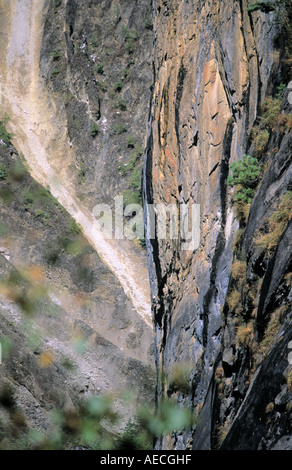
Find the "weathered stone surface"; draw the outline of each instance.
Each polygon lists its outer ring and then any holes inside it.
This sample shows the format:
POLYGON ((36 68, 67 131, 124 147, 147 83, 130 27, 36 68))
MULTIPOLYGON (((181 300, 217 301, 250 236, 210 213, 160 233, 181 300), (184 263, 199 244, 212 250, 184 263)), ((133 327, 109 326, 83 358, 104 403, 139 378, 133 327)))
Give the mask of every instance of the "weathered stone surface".
MULTIPOLYGON (((235 315, 228 311, 227 294, 230 288, 232 263, 235 255, 233 243, 239 226, 231 202, 231 194, 227 187, 229 165, 250 151, 250 134, 259 113, 262 100, 273 88, 272 80, 280 72, 279 53, 274 50, 275 16, 273 9, 261 10, 248 14, 247 2, 157 1, 154 5, 156 43, 155 54, 155 75, 145 175, 145 197, 148 202, 169 204, 192 203, 201 204, 201 238, 199 248, 194 252, 182 252, 179 242, 156 240, 149 243, 150 272, 157 337, 156 359, 161 377, 158 393, 174 394, 167 379, 173 367, 183 362, 191 365, 189 391, 174 392, 180 402, 191 403, 200 409, 201 426, 193 435, 193 449, 210 449, 219 447, 233 422, 246 427, 245 418, 234 417, 247 393, 254 358, 251 350, 239 342, 235 315)), ((248 224, 243 238, 246 253, 248 285, 244 287, 241 295, 246 323, 244 334, 258 336, 261 322, 265 331, 272 312, 283 305, 288 307, 284 276, 289 270, 288 240, 290 236, 288 229, 279 244, 274 258, 268 256, 262 288, 258 293, 259 305, 255 305, 256 326, 254 331, 248 324, 251 306, 248 292, 257 288, 256 262, 263 254, 254 243, 259 230, 289 187, 290 181, 291 135, 286 132, 270 142, 269 151, 278 146, 278 152, 271 157, 271 164, 262 181, 252 205, 248 224), (281 304, 279 300, 279 289, 285 289, 281 304)), ((224 448, 237 448, 237 436, 233 433, 224 448)), ((181 439, 174 437, 172 446, 181 446, 181 439)), ((252 393, 260 394, 259 390, 251 386, 252 393)), ((160 447, 170 444, 166 440, 159 443, 160 447)), ((284 426, 279 432, 285 434, 284 426)), ((270 394, 274 393, 272 384, 270 394)))
MULTIPOLYGON (((37 298, 37 308, 32 311, 23 311, 21 301, 15 302, 1 290, 0 299, 0 341, 9 341, 9 354, 3 358, 1 366, 0 396, 8 385, 15 396, 16 404, 31 428, 47 433, 55 427, 52 418, 52 410, 71 410, 84 399, 94 396, 108 396, 115 392, 117 399, 116 405, 122 418, 117 430, 123 429, 131 414, 135 415, 137 403, 153 403, 155 391, 153 333, 151 327, 138 317, 132 304, 112 272, 106 267, 81 233, 74 235, 70 229, 72 220, 67 212, 39 185, 31 177, 23 166, 16 181, 11 177, 6 181, 0 181, 1 197, 0 219, 1 223, 0 289, 9 277, 18 270, 29 273, 33 268, 42 281, 42 289, 37 298), (134 394, 132 404, 125 404, 121 396, 130 391, 134 394), (47 355, 50 359, 47 364, 40 364, 40 358, 47 355), (11 199, 1 199, 6 190, 11 199)), ((0 161, 7 169, 10 175, 20 162, 15 149, 1 146, 0 151, 0 161)), ((19 287, 16 279, 11 292, 18 292, 19 287)))

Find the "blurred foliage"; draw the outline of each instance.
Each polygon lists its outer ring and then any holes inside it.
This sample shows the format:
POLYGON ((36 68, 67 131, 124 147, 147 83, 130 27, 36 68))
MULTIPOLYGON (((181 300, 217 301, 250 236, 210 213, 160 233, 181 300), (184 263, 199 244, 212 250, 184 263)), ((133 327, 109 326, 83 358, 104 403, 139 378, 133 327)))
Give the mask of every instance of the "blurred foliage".
POLYGON ((39 302, 46 295, 46 289, 44 273, 42 268, 37 266, 32 266, 30 267, 12 271, 10 275, 1 280, 0 287, 0 294, 3 295, 18 306, 22 312, 29 316, 35 314, 39 306, 39 302))
POLYGON ((172 434, 194 426, 197 422, 189 408, 178 405, 169 400, 163 400, 160 404, 158 412, 148 406, 138 408, 136 416, 128 421, 123 431, 119 433, 110 430, 119 423, 121 418, 115 410, 115 402, 112 396, 100 396, 82 400, 73 408, 69 410, 54 409, 51 413, 51 419, 52 425, 50 430, 46 432, 31 428, 26 421, 25 417, 16 404, 15 393, 10 386, 4 385, 0 391, 0 417, 5 414, 6 418, 0 420, 0 450, 6 450, 16 448, 20 449, 43 450, 151 450, 155 441, 159 436, 172 434))
POLYGON ((66 235, 57 237, 54 241, 49 242, 45 250, 44 256, 45 260, 49 265, 53 266, 58 264, 61 259, 63 254, 75 257, 83 254, 86 248, 82 239, 82 238, 78 239, 79 229, 73 230, 73 224, 70 230, 70 227, 68 233, 69 236, 66 235))
POLYGON ((21 159, 13 163, 9 170, 9 182, 12 183, 16 183, 20 182, 24 179, 27 174, 27 169, 26 169, 24 164, 21 159))
MULTIPOLYGON (((0 387, 0 449, 63 450, 78 449, 112 450, 151 450, 156 439, 162 435, 170 435, 174 432, 179 432, 196 424, 193 413, 191 409, 167 399, 162 400, 156 410, 149 406, 139 406, 135 416, 130 419, 126 425, 121 424, 122 418, 116 410, 120 408, 121 400, 125 403, 124 409, 132 398, 132 394, 126 394, 119 396, 96 396, 80 399, 68 408, 62 410, 59 405, 54 405, 49 417, 50 425, 47 431, 37 428, 28 423, 24 413, 17 403, 17 386, 4 381, 0 387)), ((57 361, 56 352, 50 348, 41 340, 36 327, 34 314, 38 311, 38 306, 41 299, 46 299, 47 294, 44 283, 44 271, 35 265, 18 271, 14 271, 1 283, 0 292, 18 305, 25 316, 22 330, 26 337, 28 346, 34 353, 36 366, 44 370, 55 364, 74 374, 78 364, 70 357, 63 356, 57 361)), ((89 346, 88 341, 81 332, 76 331, 72 341, 73 350, 79 355, 85 354, 89 346)), ((190 371, 185 369, 184 365, 177 365, 171 380, 181 391, 184 386, 190 371)), ((7 335, 1 335, 0 339, 3 359, 7 365, 16 345, 11 342, 7 335)), ((58 390, 51 390, 52 398, 55 392, 58 397, 58 390)), ((57 399, 52 403, 60 403, 57 399)))

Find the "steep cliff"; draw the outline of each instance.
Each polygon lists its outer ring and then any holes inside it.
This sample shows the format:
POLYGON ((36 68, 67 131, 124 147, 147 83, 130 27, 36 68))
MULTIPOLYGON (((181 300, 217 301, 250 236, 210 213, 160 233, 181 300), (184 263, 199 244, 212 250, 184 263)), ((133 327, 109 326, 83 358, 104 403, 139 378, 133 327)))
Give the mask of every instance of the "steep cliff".
POLYGON ((281 35, 279 18, 291 18, 290 6, 281 2, 253 7, 245 1, 232 2, 218 1, 158 1, 154 1, 155 49, 155 78, 145 170, 145 199, 152 204, 200 204, 201 215, 200 222, 201 236, 199 248, 194 252, 181 250, 181 240, 149 240, 148 246, 156 338, 156 360, 160 378, 158 385, 159 397, 170 396, 192 407, 199 416, 199 425, 192 431, 178 434, 157 442, 157 448, 230 449, 276 448, 290 446, 291 418, 290 410, 291 390, 289 383, 288 344, 291 339, 291 277, 291 191, 291 106, 287 102, 291 50, 281 35), (233 188, 228 179, 232 174, 233 162, 244 159, 245 154, 252 154, 261 170, 255 197, 243 202, 235 197, 240 187, 233 188), (282 124, 279 128, 282 100, 281 90, 285 90, 285 109, 282 113, 282 124), (277 112, 270 116, 276 104, 277 112), (267 239, 274 236, 270 245, 267 239))
POLYGON ((115 396, 115 407, 123 419, 113 430, 119 432, 136 412, 137 403, 153 403, 155 391, 153 345, 146 253, 138 243, 121 240, 108 241, 103 239, 94 223, 92 208, 98 203, 114 205, 114 197, 129 192, 140 198, 138 183, 135 194, 130 185, 131 172, 141 172, 143 139, 147 131, 152 74, 149 59, 152 48, 151 25, 147 22, 150 11, 150 2, 141 2, 139 11, 125 1, 118 5, 108 2, 23 1, 0 2, 1 42, 1 140, 0 144, 1 252, 0 343, 2 355, 0 387, 1 419, 1 448, 28 443, 15 442, 5 406, 8 388, 14 397, 16 409, 27 426, 49 434, 54 427, 52 415, 53 409, 68 412, 90 397, 115 396), (131 391, 131 403, 125 403, 122 394, 131 391), (121 171, 131 160, 131 170, 121 171))

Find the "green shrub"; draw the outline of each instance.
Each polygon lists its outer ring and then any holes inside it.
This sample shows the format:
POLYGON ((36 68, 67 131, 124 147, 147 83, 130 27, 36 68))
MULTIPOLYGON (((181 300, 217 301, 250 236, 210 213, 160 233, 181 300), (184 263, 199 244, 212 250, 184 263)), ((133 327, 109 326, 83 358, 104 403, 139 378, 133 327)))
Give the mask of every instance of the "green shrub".
POLYGON ((3 119, 0 122, 0 140, 2 143, 2 144, 0 143, 0 145, 2 145, 6 146, 11 143, 12 137, 13 139, 13 134, 8 132, 6 129, 6 124, 8 123, 9 119, 9 118, 6 114, 3 119))
POLYGON ((281 83, 277 88, 276 95, 276 99, 283 99, 286 88, 286 84, 285 83, 281 83))
POLYGON ((255 150, 258 156, 262 155, 266 148, 270 137, 270 133, 268 129, 261 129, 260 127, 256 126, 252 129, 252 139, 255 146, 255 150))
POLYGON ((122 80, 125 80, 127 77, 130 71, 128 68, 124 68, 122 71, 121 77, 122 75, 122 80))
POLYGON ((283 132, 286 130, 290 130, 292 126, 292 115, 282 113, 281 111, 284 93, 286 88, 286 84, 282 83, 276 89, 275 97, 270 96, 265 98, 261 106, 262 116, 261 115, 259 125, 253 127, 251 136, 255 147, 255 151, 259 157, 263 154, 269 141, 271 129, 272 131, 276 126, 283 132))
POLYGON ((114 13, 113 20, 115 24, 116 22, 116 24, 120 21, 121 17, 121 9, 119 4, 115 4, 114 9, 114 13))
POLYGON ((127 132, 127 127, 124 123, 121 123, 114 125, 112 131, 111 130, 110 135, 121 135, 123 133, 127 132))
POLYGON ((152 20, 149 16, 146 20, 145 24, 145 28, 151 30, 153 29, 153 25, 152 20))
POLYGON ((262 127, 272 130, 276 125, 277 124, 277 120, 281 112, 282 102, 282 98, 277 98, 267 97, 264 101, 261 108, 262 108, 262 127))
POLYGON ((22 191, 21 196, 22 200, 25 205, 29 205, 33 204, 35 200, 35 196, 33 192, 30 188, 27 187, 22 191))
POLYGON ((81 228, 79 224, 73 219, 72 219, 69 225, 69 231, 72 235, 76 236, 80 234, 81 232, 81 228))
MULTIPOLYGON (((123 193, 124 201, 124 206, 131 204, 137 204, 142 205, 142 190, 141 185, 142 181, 141 176, 141 169, 140 158, 143 153, 141 146, 137 145, 133 153, 131 153, 128 163, 120 165, 119 169, 120 173, 124 176, 128 175, 128 187, 131 188, 123 193)), ((127 146, 135 146, 135 141, 130 135, 127 140, 127 146)))
POLYGON ((122 176, 126 175, 128 172, 129 171, 127 167, 128 167, 128 165, 126 162, 125 164, 121 164, 119 167, 119 170, 122 176))
POLYGON ((55 9, 57 8, 61 5, 62 1, 60 0, 53 0, 53 5, 55 9))
POLYGON ((94 47, 98 47, 99 46, 99 42, 97 36, 95 35, 93 35, 90 40, 90 45, 94 47))
POLYGON ((7 179, 8 173, 6 165, 2 163, 0 163, 0 180, 5 180, 7 179))
POLYGON ((132 54, 134 52, 135 48, 134 42, 133 39, 130 38, 128 41, 127 39, 126 48, 129 54, 132 54))
POLYGON ((139 39, 139 32, 138 34, 137 30, 133 29, 130 32, 130 38, 136 41, 137 40, 139 39))
POLYGON ((268 233, 261 234, 256 241, 256 245, 265 250, 266 251, 273 251, 277 246, 280 239, 286 228, 288 223, 292 217, 292 191, 287 191, 283 197, 281 202, 277 208, 273 213, 270 218, 268 224, 268 233))
POLYGON ((108 90, 108 88, 106 83, 101 81, 98 81, 97 84, 98 88, 104 93, 108 90))
POLYGON ((130 37, 130 32, 128 28, 129 27, 127 27, 124 25, 122 25, 121 32, 122 37, 125 41, 126 40, 130 37))
POLYGON ((103 75, 104 71, 104 67, 102 63, 98 63, 100 64, 97 64, 96 69, 97 73, 100 73, 98 74, 103 75))
POLYGON ((129 148, 134 148, 135 146, 135 141, 133 137, 132 136, 128 136, 126 141, 128 149, 129 148))
MULTIPOLYGON (((120 165, 119 169, 122 175, 124 175, 135 169, 140 158, 143 154, 143 151, 139 145, 137 145, 133 153, 131 153, 130 158, 128 162, 121 165, 120 165)), ((131 136, 130 139, 132 139, 131 136)))
POLYGON ((76 370, 77 368, 77 364, 69 357, 64 357, 61 363, 61 364, 66 370, 71 371, 71 372, 76 370))
POLYGON ((227 301, 230 311, 237 313, 240 311, 241 307, 241 294, 238 290, 234 289, 229 294, 227 298, 227 301))
POLYGON ((95 137, 100 134, 101 130, 100 126, 98 124, 94 123, 90 126, 90 133, 92 137, 95 137))
POLYGON ((54 61, 58 61, 61 57, 61 52, 57 50, 54 50, 51 54, 52 57, 54 61))
POLYGON ((252 12, 260 9, 261 7, 261 5, 256 3, 257 4, 254 4, 250 3, 249 5, 248 3, 247 10, 248 12, 252 12))
POLYGON ((64 210, 57 200, 51 193, 49 189, 50 188, 41 187, 37 186, 32 188, 32 191, 34 195, 35 201, 43 206, 47 206, 50 207, 52 203, 53 204, 58 208, 64 210))
POLYGON ((130 55, 131 54, 133 53, 135 48, 134 41, 137 41, 139 37, 139 33, 134 29, 133 30, 129 30, 124 24, 121 29, 121 34, 123 39, 126 43, 126 48, 130 55))
POLYGON ((143 151, 141 147, 138 145, 136 145, 135 152, 136 157, 137 159, 143 155, 143 151))
POLYGON ((242 223, 246 223, 248 216, 250 204, 255 194, 256 188, 258 184, 261 173, 261 167, 257 159, 247 155, 245 155, 243 159, 236 162, 231 163, 230 167, 231 173, 228 177, 227 182, 228 185, 235 188, 232 202, 236 210, 237 216, 242 223))
POLYGON ((43 222, 49 219, 50 219, 50 215, 46 213, 41 209, 38 209, 35 214, 36 216, 36 217, 40 218, 43 222))
POLYGON ((141 205, 142 203, 141 173, 141 169, 135 165, 136 163, 136 159, 135 162, 133 161, 129 164, 125 166, 123 171, 122 166, 120 168, 121 174, 125 175, 131 172, 128 183, 130 189, 123 193, 124 202, 124 206, 131 204, 137 204, 141 205))
POLYGON ((266 12, 274 11, 275 9, 275 5, 272 4, 274 3, 267 1, 258 1, 255 3, 249 3, 247 7, 247 11, 250 12, 257 11, 255 10, 260 10, 266 12))
POLYGON ((130 188, 131 188, 135 191, 136 190, 141 191, 141 170, 137 168, 134 168, 131 174, 129 182, 130 188))
POLYGON ((116 92, 120 92, 121 91, 123 87, 123 83, 120 81, 116 82, 114 85, 114 89, 116 92))
POLYGON ((126 111, 127 109, 127 105, 124 99, 120 97, 119 97, 117 101, 117 107, 122 111, 126 111))
POLYGON ((251 3, 249 5, 248 3, 247 10, 248 12, 252 12, 255 11, 260 10, 262 5, 260 4, 262 3, 254 3, 256 4, 251 3))
POLYGON ((139 192, 135 192, 132 190, 127 190, 122 193, 123 198, 123 202, 125 207, 131 204, 137 204, 141 205, 142 201, 141 195, 139 192))
POLYGON ((244 155, 243 159, 236 162, 231 163, 230 168, 232 174, 228 176, 227 183, 232 187, 236 187, 236 193, 234 196, 233 200, 235 203, 241 201, 249 204, 252 200, 254 196, 261 172, 261 168, 259 163, 257 159, 252 157, 248 155, 244 155))
POLYGON ((52 71, 51 74, 51 78, 53 78, 59 75, 60 74, 60 70, 56 69, 52 71))

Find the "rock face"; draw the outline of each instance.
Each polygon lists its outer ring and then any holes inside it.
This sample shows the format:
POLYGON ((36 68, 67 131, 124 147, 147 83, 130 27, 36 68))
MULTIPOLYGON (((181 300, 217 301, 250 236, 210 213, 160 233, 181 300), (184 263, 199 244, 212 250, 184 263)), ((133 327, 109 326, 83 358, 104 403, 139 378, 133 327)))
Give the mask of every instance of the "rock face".
MULTIPOLYGON (((70 145, 74 155, 68 169, 68 174, 79 198, 91 208, 98 203, 113 205, 114 197, 128 189, 128 176, 121 173, 121 168, 129 165, 130 156, 138 147, 145 148, 152 80, 152 28, 146 26, 151 17, 151 2, 147 0, 140 1, 138 7, 136 2, 104 0, 100 1, 82 1, 68 0, 55 7, 51 6, 47 13, 41 50, 40 73, 57 107, 62 108, 64 121, 68 134, 68 151, 70 145)), ((139 154, 139 166, 143 164, 139 154)))
POLYGON ((287 344, 291 338, 289 288, 288 274, 291 270, 291 256, 288 225, 272 251, 267 253, 256 244, 256 240, 281 202, 283 196, 291 187, 291 133, 287 129, 269 134, 264 160, 269 168, 264 174, 251 207, 247 224, 239 220, 231 203, 232 195, 227 183, 231 163, 256 150, 251 137, 266 94, 272 94, 283 78, 285 85, 289 81, 273 43, 276 32, 275 10, 249 12, 247 2, 207 1, 156 1, 154 5, 155 33, 154 84, 145 170, 145 197, 149 204, 200 204, 200 246, 195 252, 182 251, 180 240, 150 240, 148 246, 156 338, 156 360, 160 377, 158 388, 160 397, 167 395, 193 407, 198 412, 201 425, 191 432, 175 435, 172 440, 163 439, 156 444, 158 448, 168 447, 202 449, 270 448, 282 446, 290 432, 290 408, 291 392, 287 391, 286 379, 289 371, 287 344), (239 292, 237 313, 233 311, 228 300, 234 288, 235 261, 242 263, 241 286, 236 288, 239 292), (189 367, 188 391, 180 389, 173 379, 173 370, 185 364, 189 367), (278 324, 274 338, 263 355, 259 351, 273 315, 277 317, 278 324), (238 338, 244 328, 251 338, 249 342, 238 338), (253 300, 249 299, 254 289, 253 300))
MULTIPOLYGON (((97 250, 92 238, 95 232, 91 211, 97 202, 114 206, 114 197, 128 190, 131 173, 119 169, 133 159, 138 176, 143 162, 141 149, 147 131, 152 73, 150 65, 152 46, 151 26, 146 24, 151 11, 149 1, 140 2, 138 10, 134 2, 95 2, 57 1, 45 2, 20 0, 16 2, 0 2, 1 42, 1 120, 6 112, 11 120, 5 124, 13 134, 13 143, 0 141, 1 252, 1 280, 0 323, 0 343, 9 342, 9 351, 1 366, 0 400, 3 386, 11 387, 19 408, 31 427, 48 432, 51 426, 50 413, 53 409, 71 409, 85 397, 115 394, 119 397, 125 391, 134 392, 132 403, 126 404, 118 398, 116 406, 122 417, 120 431, 137 409, 137 403, 153 403, 155 394, 152 318, 142 314, 150 310, 149 286, 146 253, 140 246, 125 240, 105 246, 104 255, 112 253, 114 264, 122 268, 121 277, 97 250), (35 269, 44 283, 45 291, 34 312, 22 311, 27 273, 35 269), (135 281, 130 292, 125 285, 129 276, 135 281), (19 282, 19 298, 9 290, 17 291, 19 282), (43 187, 49 187, 57 200, 43 187), (25 172, 17 172, 25 164, 25 172), (142 315, 136 309, 140 303, 142 315), (83 225, 78 216, 87 222, 83 225)), ((5 432, 1 429, 1 443, 5 432)))
MULTIPOLYGON (((137 403, 150 403, 154 400, 155 381, 152 330, 136 313, 132 304, 115 277, 76 227, 69 215, 48 192, 34 181, 20 161, 15 149, 1 147, 0 152, 1 165, 7 169, 7 180, 1 180, 1 196, 2 204, 0 214, 1 223, 0 286, 0 340, 3 345, 3 361, 1 365, 0 394, 2 400, 3 388, 9 387, 16 399, 16 404, 30 427, 48 433, 52 428, 52 410, 70 410, 84 399, 94 396, 106 396, 114 393, 117 397, 116 407, 122 418, 120 430, 126 424, 131 414, 135 414, 137 403), (134 392, 132 405, 124 403, 121 393, 134 392), (9 349, 4 356, 5 341, 9 343, 9 349)), ((1 443, 3 437, 1 428, 1 443)))

